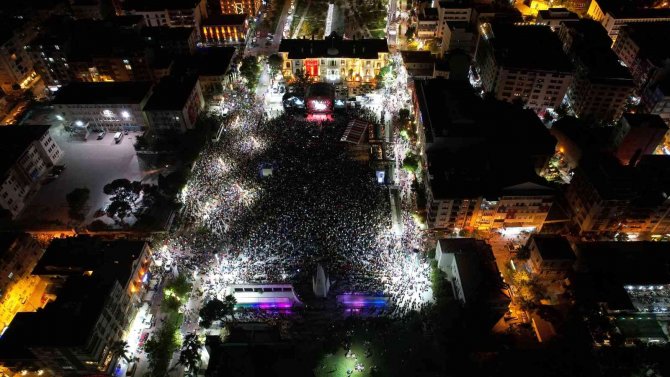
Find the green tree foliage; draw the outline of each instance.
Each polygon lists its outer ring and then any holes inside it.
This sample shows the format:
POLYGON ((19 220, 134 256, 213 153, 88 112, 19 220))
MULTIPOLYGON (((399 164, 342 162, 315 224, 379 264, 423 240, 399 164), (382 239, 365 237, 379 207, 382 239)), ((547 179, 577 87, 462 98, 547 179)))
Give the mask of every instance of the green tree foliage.
POLYGON ((412 154, 411 152, 406 154, 405 158, 403 159, 402 168, 409 172, 413 173, 417 171, 419 166, 419 157, 413 153, 412 154))
POLYGON ((280 55, 276 54, 269 55, 268 60, 268 65, 273 79, 275 75, 281 71, 283 63, 283 60, 280 55))
POLYGON ((187 375, 196 376, 200 366, 202 342, 198 338, 197 334, 193 333, 185 335, 180 352, 178 363, 184 366, 188 372, 187 375))
POLYGON ((82 212, 84 208, 90 197, 90 189, 83 187, 85 188, 76 188, 72 191, 66 195, 66 200, 68 204, 69 208, 69 216, 73 219, 82 221, 84 219, 84 215, 82 212))
POLYGON ((226 304, 222 301, 215 298, 204 304, 199 312, 199 315, 201 320, 200 324, 206 328, 212 327, 211 326, 214 321, 220 320, 224 317, 226 310, 226 304))
POLYGON ((409 40, 411 40, 415 37, 414 36, 416 29, 414 26, 409 26, 411 27, 408 27, 405 33, 405 37, 409 40))
POLYGON ((185 300, 188 294, 190 293, 192 286, 188 278, 185 274, 180 274, 176 277, 165 284, 164 290, 176 296, 181 300, 185 300))
POLYGON ((181 314, 169 314, 167 319, 162 325, 143 346, 145 352, 146 352, 149 364, 149 377, 163 377, 167 376, 170 362, 173 353, 180 348, 179 335, 179 330, 182 320, 181 314))
POLYGON ((243 58, 239 69, 241 76, 245 78, 249 90, 254 90, 258 82, 260 71, 260 67, 258 63, 258 59, 253 56, 248 56, 243 58))

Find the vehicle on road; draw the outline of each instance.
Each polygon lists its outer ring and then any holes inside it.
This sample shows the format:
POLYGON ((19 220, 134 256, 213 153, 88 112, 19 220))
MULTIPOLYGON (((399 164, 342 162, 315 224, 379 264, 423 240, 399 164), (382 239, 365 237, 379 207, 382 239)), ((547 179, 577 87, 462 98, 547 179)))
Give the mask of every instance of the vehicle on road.
POLYGON ((106 132, 104 131, 100 131, 102 132, 99 132, 97 136, 97 140, 102 140, 106 134, 106 132))
POLYGON ((123 138, 123 133, 119 132, 117 132, 114 136, 114 140, 116 144, 120 143, 123 138))

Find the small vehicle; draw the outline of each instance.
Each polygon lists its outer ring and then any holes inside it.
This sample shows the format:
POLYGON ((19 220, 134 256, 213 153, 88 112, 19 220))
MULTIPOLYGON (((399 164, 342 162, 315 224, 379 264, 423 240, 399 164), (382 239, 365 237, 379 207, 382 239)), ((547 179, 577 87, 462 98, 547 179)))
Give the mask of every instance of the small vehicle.
POLYGON ((106 134, 106 132, 104 131, 100 131, 102 132, 99 132, 97 136, 97 140, 102 140, 106 134))
POLYGON ((123 134, 121 132, 117 132, 114 136, 114 140, 116 144, 120 143, 120 142, 123 138, 123 134))
POLYGON ((135 372, 137 368, 137 364, 136 362, 132 362, 128 367, 126 374, 126 376, 134 376, 135 372))

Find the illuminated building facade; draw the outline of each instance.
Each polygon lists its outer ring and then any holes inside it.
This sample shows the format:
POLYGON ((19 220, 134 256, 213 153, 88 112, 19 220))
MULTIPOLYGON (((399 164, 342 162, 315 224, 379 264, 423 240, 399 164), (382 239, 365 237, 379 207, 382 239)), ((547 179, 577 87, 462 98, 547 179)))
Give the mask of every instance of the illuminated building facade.
POLYGON ((627 25, 639 23, 650 23, 670 21, 670 9, 666 8, 647 8, 637 7, 631 3, 623 2, 616 0, 592 0, 587 12, 587 15, 592 19, 600 22, 607 31, 609 36, 613 41, 617 40, 620 29, 627 25))
POLYGON ((107 82, 91 83, 73 82, 57 91, 53 102, 56 112, 65 119, 68 124, 75 124, 79 126, 88 125, 90 131, 99 130, 117 131, 124 129, 142 129, 148 126, 143 109, 151 94, 152 82, 107 82))
POLYGON ((221 14, 245 14, 251 17, 255 17, 259 12, 262 3, 261 0, 220 0, 221 14))
POLYGON ((157 132, 184 132, 195 127, 195 124, 199 114, 203 110, 205 103, 199 81, 195 76, 178 78, 172 77, 165 78, 154 88, 154 92, 147 102, 143 110, 145 114, 150 128, 157 132))
POLYGON ((559 38, 546 26, 522 26, 503 24, 483 24, 475 60, 478 66, 484 90, 493 94, 497 99, 509 102, 519 102, 539 113, 543 113, 548 108, 556 108, 561 104, 566 93, 573 80, 573 66, 563 51, 559 38))
POLYGON ((3 233, 0 237, 0 332, 4 332, 18 312, 33 311, 43 306, 42 297, 43 289, 38 289, 40 278, 30 275, 45 250, 28 234, 12 233, 3 233))
POLYGON ((652 23, 637 23, 623 26, 620 30, 618 37, 612 47, 612 49, 629 69, 638 88, 644 88, 645 85, 652 85, 666 76, 666 63, 670 56, 670 49, 667 40, 658 40, 658 35, 668 35, 670 32, 670 22, 656 22, 652 23))
POLYGON ((382 68, 388 64, 389 54, 387 43, 385 39, 375 39, 345 40, 334 33, 322 40, 306 39, 282 39, 279 48, 279 53, 283 60, 283 75, 289 80, 294 80, 297 75, 303 75, 311 80, 331 83, 335 85, 337 89, 344 88, 348 89, 350 94, 361 92, 367 88, 373 88, 376 83, 376 77, 382 68))
POLYGON ((628 69, 620 64, 617 55, 611 50, 611 40, 602 26, 594 20, 564 21, 558 33, 566 52, 575 67, 574 79, 568 90, 567 94, 573 109, 577 116, 607 123, 618 120, 622 115, 629 98, 633 94, 634 84, 633 79, 628 69))
POLYGON ((3 18, 0 21, 4 30, 0 30, 0 34, 3 38, 0 42, 0 88, 7 94, 19 92, 23 89, 27 88, 30 84, 37 76, 33 68, 33 64, 24 47, 28 41, 24 33, 25 23, 16 21, 15 19, 7 20, 3 18))
POLYGON ((51 137, 49 131, 49 126, 41 125, 33 125, 29 127, 13 126, 0 127, 0 150, 3 154, 3 162, 2 178, 0 182, 0 207, 8 210, 13 217, 17 216, 24 208, 28 199, 38 187, 40 181, 51 168, 63 156, 63 152, 51 137))
POLYGON ((193 27, 199 30, 202 20, 207 17, 206 0, 128 0, 122 3, 123 10, 123 14, 128 15, 138 15, 142 17, 146 26, 191 27, 193 27))
POLYGON ((36 313, 18 313, 0 341, 0 363, 15 372, 26 367, 45 370, 56 375, 81 375, 111 372, 119 356, 113 354, 112 347, 115 342, 124 339, 131 320, 140 306, 142 297, 146 289, 152 254, 146 241, 119 240, 109 241, 94 237, 82 236, 68 238, 54 239, 33 271, 33 275, 38 276, 49 285, 49 290, 55 292, 58 297, 36 313), (2 352, 9 349, 14 352, 2 352))
POLYGON ((245 14, 225 14, 207 18, 203 23, 201 33, 203 44, 211 45, 244 44, 248 30, 248 16, 245 14))

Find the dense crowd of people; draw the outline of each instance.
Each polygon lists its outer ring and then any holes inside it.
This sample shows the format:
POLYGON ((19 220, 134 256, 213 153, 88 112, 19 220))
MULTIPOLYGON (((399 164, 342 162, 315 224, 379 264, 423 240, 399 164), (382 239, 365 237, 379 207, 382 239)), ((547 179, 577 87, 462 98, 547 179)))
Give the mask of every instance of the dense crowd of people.
MULTIPOLYGON (((393 232, 388 188, 377 183, 369 167, 351 160, 339 140, 348 122, 347 116, 338 117, 332 122, 315 124, 287 114, 268 120, 261 109, 250 103, 244 110, 237 113, 222 134, 219 141, 208 146, 196 163, 189 181, 182 194, 183 210, 181 216, 182 228, 158 250, 157 256, 165 266, 201 276, 204 299, 220 296, 230 284, 253 283, 302 283, 311 281, 318 263, 324 267, 334 283, 330 293, 360 293, 389 297, 393 305, 389 313, 393 316, 401 316, 409 310, 419 309, 430 299, 429 264, 421 258, 422 238, 407 210, 403 212, 403 232, 399 234, 393 232)), ((410 207, 405 202, 402 207, 406 210, 410 207)))

